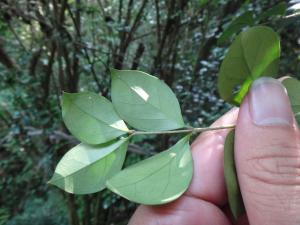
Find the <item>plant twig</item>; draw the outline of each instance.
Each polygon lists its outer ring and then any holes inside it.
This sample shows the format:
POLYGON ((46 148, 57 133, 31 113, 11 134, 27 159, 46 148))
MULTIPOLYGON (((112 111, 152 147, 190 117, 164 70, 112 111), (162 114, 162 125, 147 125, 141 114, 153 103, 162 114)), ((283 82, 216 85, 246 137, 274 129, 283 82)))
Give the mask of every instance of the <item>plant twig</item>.
POLYGON ((8 27, 15 37, 17 41, 18 41, 20 45, 24 50, 27 54, 28 52, 28 51, 21 39, 17 33, 11 25, 11 23, 9 22, 7 23, 8 27))
POLYGON ((296 13, 291 14, 284 17, 283 18, 283 19, 287 19, 295 17, 300 16, 300 12, 296 12, 296 13))
POLYGON ((191 128, 179 130, 175 130, 161 131, 141 131, 131 130, 127 133, 129 133, 132 135, 130 136, 138 135, 155 134, 169 134, 186 133, 200 133, 200 132, 216 130, 227 129, 235 128, 235 125, 227 125, 225 126, 210 127, 198 128, 191 128))

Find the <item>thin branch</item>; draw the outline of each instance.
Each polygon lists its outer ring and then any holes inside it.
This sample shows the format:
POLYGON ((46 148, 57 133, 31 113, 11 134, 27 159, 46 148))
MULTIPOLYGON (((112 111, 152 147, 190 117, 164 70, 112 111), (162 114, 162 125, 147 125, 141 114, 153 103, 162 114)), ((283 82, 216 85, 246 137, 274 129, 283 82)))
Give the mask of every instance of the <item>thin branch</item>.
POLYGON ((15 5, 15 7, 13 7, 9 5, 5 4, 0 1, 0 8, 3 12, 4 10, 7 11, 13 11, 16 15, 17 16, 18 16, 26 20, 34 20, 38 22, 45 22, 36 17, 31 14, 27 14, 23 11, 18 8, 18 5, 15 5))
MULTIPOLYGON (((99 80, 96 74, 96 72, 94 68, 94 62, 91 60, 86 47, 87 46, 83 45, 83 49, 84 55, 86 59, 90 65, 90 70, 95 82, 97 86, 99 92, 101 89, 101 85, 99 80)), ((70 8, 69 4, 67 4, 67 10, 70 16, 76 30, 78 36, 77 43, 81 43, 81 39, 80 30, 79 24, 77 24, 77 21, 72 12, 70 8)))
POLYGON ((44 99, 47 99, 49 94, 50 88, 50 79, 52 72, 52 66, 54 62, 54 58, 56 53, 57 47, 55 43, 53 42, 52 41, 51 46, 50 54, 48 58, 48 63, 45 70, 45 77, 43 83, 44 95, 44 99))
POLYGON ((138 47, 136 51, 135 58, 134 56, 133 62, 131 68, 133 70, 137 69, 139 65, 140 60, 144 52, 145 48, 144 44, 143 43, 139 43, 138 47))
POLYGON ((131 13, 133 4, 133 0, 129 0, 127 8, 126 21, 125 19, 124 27, 125 27, 129 26, 131 18, 131 13))
POLYGON ((161 29, 160 18, 160 14, 159 1, 157 0, 155 0, 156 17, 157 35, 157 43, 160 43, 161 39, 161 29))
POLYGON ((0 45, 0 63, 1 63, 7 67, 9 69, 17 68, 16 67, 16 65, 13 59, 11 58, 10 57, 6 52, 1 44, 0 45))
POLYGON ((99 0, 97 0, 97 2, 101 11, 104 18, 106 17, 106 13, 103 5, 101 1, 99 0))
POLYGON ((59 19, 59 20, 62 24, 64 20, 65 22, 65 10, 67 6, 67 0, 63 0, 62 5, 61 3, 61 7, 59 19))
POLYGON ((151 30, 153 31, 150 31, 146 33, 140 35, 133 38, 132 37, 132 41, 137 41, 135 40, 141 39, 148 36, 153 34, 155 31, 156 30, 151 30))
POLYGON ((105 54, 108 55, 112 53, 104 51, 101 49, 97 48, 88 46, 87 44, 80 42, 76 42, 75 40, 74 44, 79 46, 88 50, 96 51, 102 54, 105 54))
MULTIPOLYGON (((75 137, 70 135, 63 131, 59 130, 55 130, 48 134, 45 130, 30 126, 25 126, 24 129, 26 133, 29 137, 35 137, 45 135, 47 135, 51 141, 51 142, 56 143, 63 141, 65 141, 72 145, 76 145, 80 143, 75 137)), ((142 149, 141 147, 136 144, 132 143, 131 142, 128 146, 128 151, 136 154, 143 155, 153 155, 156 153, 155 152, 142 149)), ((8 126, 10 123, 10 121, 7 121, 8 126)))
POLYGON ((11 25, 9 21, 8 23, 7 23, 9 28, 19 43, 20 45, 24 50, 24 51, 28 53, 28 50, 27 49, 18 35, 14 29, 11 25))
MULTIPOLYGON (((72 75, 73 75, 72 80, 73 78, 72 87, 72 91, 76 91, 78 87, 77 88, 80 74, 79 69, 79 59, 78 55, 80 54, 80 47, 75 45, 74 51, 73 54, 72 75)), ((75 17, 77 28, 76 32, 75 33, 75 40, 81 41, 81 2, 80 0, 76 0, 76 6, 75 17)))
POLYGON ((189 133, 198 133, 206 131, 211 131, 215 130, 228 129, 235 128, 235 125, 227 125, 223 126, 212 127, 196 128, 191 128, 179 130, 158 131, 139 131, 131 130, 128 132, 132 135, 130 136, 138 135, 155 134, 172 134, 189 133))
MULTIPOLYGON (((115 67, 119 69, 121 69, 123 66, 124 58, 129 45, 131 43, 133 36, 133 35, 138 28, 143 15, 144 10, 147 4, 148 0, 144 0, 141 4, 141 6, 135 18, 132 26, 129 32, 128 33, 123 31, 121 37, 121 42, 119 51, 119 55, 120 56, 116 57, 115 63, 115 67)), ((125 22, 124 27, 128 27, 130 22, 131 15, 131 11, 129 7, 129 6, 133 4, 133 0, 130 0, 128 4, 128 6, 127 17, 125 22)))
POLYGON ((131 39, 133 34, 137 29, 142 17, 143 13, 144 10, 147 4, 148 0, 144 0, 140 8, 136 17, 135 18, 134 22, 128 35, 128 39, 129 38, 131 39))
POLYGON ((122 14, 123 4, 123 0, 119 0, 119 4, 118 15, 118 23, 120 24, 122 20, 122 14))

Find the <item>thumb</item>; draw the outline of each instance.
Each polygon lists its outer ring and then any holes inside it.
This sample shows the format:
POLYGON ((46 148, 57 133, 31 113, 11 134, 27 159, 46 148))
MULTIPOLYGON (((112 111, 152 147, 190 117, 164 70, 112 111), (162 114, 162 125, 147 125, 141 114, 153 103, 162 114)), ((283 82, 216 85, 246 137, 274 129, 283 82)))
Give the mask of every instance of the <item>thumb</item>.
POLYGON ((299 133, 289 101, 286 91, 279 81, 271 78, 262 78, 255 81, 252 85, 249 93, 242 103, 239 113, 236 127, 235 138, 235 157, 237 172, 241 190, 249 221, 251 225, 291 225, 300 224, 300 144, 299 133))

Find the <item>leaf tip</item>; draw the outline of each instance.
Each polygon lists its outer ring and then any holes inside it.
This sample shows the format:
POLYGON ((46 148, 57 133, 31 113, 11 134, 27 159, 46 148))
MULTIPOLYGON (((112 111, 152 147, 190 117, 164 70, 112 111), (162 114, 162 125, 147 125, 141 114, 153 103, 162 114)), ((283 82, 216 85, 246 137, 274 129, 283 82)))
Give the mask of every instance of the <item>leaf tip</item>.
POLYGON ((75 93, 63 92, 62 95, 62 101, 67 100, 69 100, 73 97, 71 96, 75 93))
POLYGON ((62 94, 62 96, 71 96, 73 94, 68 92, 63 91, 62 94))
POLYGON ((53 182, 53 177, 45 183, 48 185, 55 185, 53 182))
POLYGON ((114 78, 120 70, 114 68, 110 68, 111 77, 114 78))
POLYGON ((112 191, 113 189, 113 185, 112 187, 110 180, 114 177, 112 177, 106 181, 105 184, 106 188, 112 191))

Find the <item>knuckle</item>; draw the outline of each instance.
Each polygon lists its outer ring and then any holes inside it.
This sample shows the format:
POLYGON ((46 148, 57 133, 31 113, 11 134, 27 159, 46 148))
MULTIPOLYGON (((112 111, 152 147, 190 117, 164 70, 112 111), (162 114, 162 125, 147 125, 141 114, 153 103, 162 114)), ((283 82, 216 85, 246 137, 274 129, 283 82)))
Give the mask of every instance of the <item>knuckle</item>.
POLYGON ((266 183, 277 185, 300 185, 300 154, 295 154, 289 155, 278 153, 270 153, 272 154, 252 158, 247 161, 249 169, 247 172, 247 175, 259 181, 266 183))
POLYGON ((296 209, 300 208, 300 149, 296 146, 268 146, 273 149, 262 150, 263 154, 253 157, 247 159, 246 163, 246 167, 243 173, 247 180, 247 186, 243 190, 252 197, 252 204, 254 204, 256 208, 262 208, 265 210, 269 209, 270 211, 279 210, 278 208, 274 207, 274 203, 281 203, 281 209, 289 210, 292 213, 296 213, 296 209))
POLYGON ((272 184, 283 185, 300 185, 300 139, 296 138, 292 139, 293 141, 289 142, 283 139, 277 139, 273 138, 269 143, 261 144, 257 147, 253 147, 250 151, 253 153, 249 154, 244 158, 246 166, 245 173, 246 171, 247 175, 259 181, 272 184))

